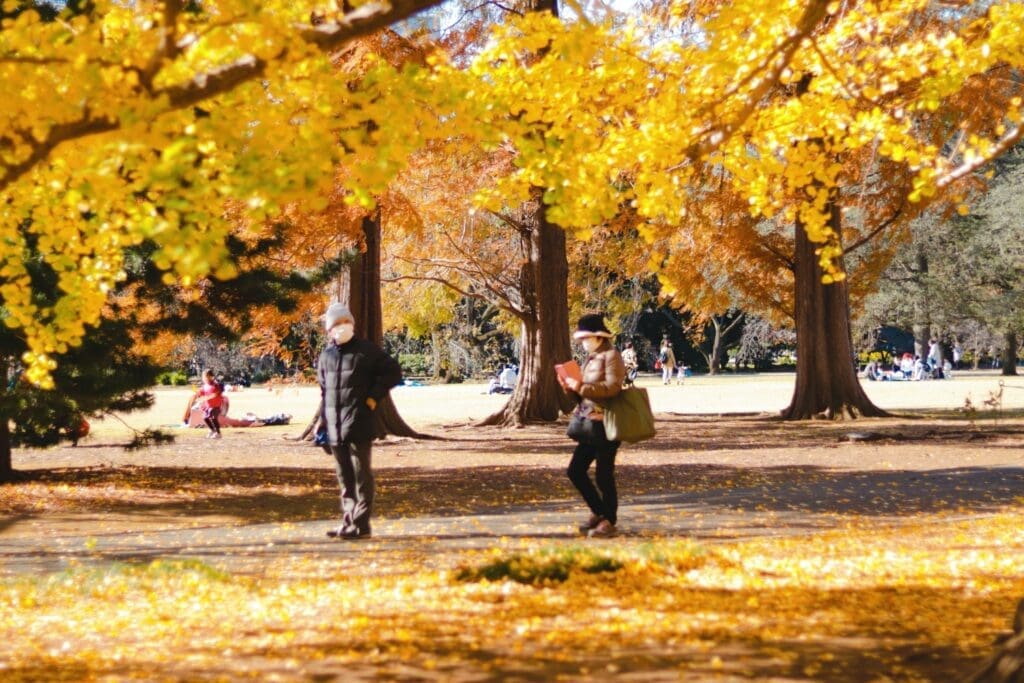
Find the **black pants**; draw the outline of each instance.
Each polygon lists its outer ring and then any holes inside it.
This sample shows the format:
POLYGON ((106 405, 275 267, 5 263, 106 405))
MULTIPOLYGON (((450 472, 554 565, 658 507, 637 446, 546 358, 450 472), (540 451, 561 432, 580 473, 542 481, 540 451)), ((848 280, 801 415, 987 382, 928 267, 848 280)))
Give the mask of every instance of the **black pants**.
POLYGON ((350 443, 346 442, 331 447, 336 463, 336 472, 340 488, 342 520, 342 527, 345 532, 357 532, 365 534, 370 532, 370 520, 375 491, 375 482, 371 467, 372 441, 350 443))
POLYGON ((218 418, 221 411, 220 407, 215 407, 213 408, 207 408, 204 413, 204 422, 210 430, 212 432, 220 434, 220 427, 218 418))
POLYGON ((603 439, 593 444, 579 443, 574 450, 567 472, 568 477, 581 494, 591 511, 614 525, 617 520, 617 491, 614 475, 615 459, 620 442, 603 439), (589 476, 588 471, 591 464, 596 461, 596 488, 589 476))

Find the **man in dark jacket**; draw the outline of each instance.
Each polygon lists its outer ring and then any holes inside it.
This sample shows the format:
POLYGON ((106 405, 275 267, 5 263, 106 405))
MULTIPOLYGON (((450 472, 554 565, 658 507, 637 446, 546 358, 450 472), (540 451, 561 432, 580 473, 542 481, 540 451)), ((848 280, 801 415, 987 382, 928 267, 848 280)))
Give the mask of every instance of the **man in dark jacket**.
POLYGON ((354 337, 354 318, 346 306, 336 302, 327 309, 324 320, 329 341, 319 357, 318 377, 323 399, 323 421, 331 450, 336 460, 336 467, 341 493, 342 524, 336 529, 328 532, 327 536, 350 540, 368 538, 371 534, 370 520, 375 488, 371 465, 371 447, 375 434, 373 410, 390 389, 402 381, 400 365, 371 341, 354 337))

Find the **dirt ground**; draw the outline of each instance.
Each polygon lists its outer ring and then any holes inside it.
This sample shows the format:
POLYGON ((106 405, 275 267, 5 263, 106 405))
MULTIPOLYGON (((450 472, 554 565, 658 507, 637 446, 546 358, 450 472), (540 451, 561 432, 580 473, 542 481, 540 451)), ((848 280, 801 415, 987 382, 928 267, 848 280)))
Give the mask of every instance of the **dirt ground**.
POLYGON ((952 381, 865 383, 868 394, 894 417, 840 422, 781 422, 776 416, 792 394, 792 375, 701 377, 671 387, 646 377, 659 432, 653 440, 623 447, 617 461, 621 535, 608 544, 580 546, 574 525, 585 511, 564 473, 572 443, 564 436, 565 422, 514 429, 473 427, 507 400, 476 384, 398 387, 392 394, 404 419, 434 440, 387 439, 373 448, 378 488, 373 539, 354 546, 324 538, 337 516, 337 486, 331 458, 296 438, 317 407, 318 391, 310 386, 260 387, 231 393, 232 416, 290 414, 290 425, 225 429, 219 442, 180 425, 189 390, 159 388, 151 411, 99 421, 79 446, 14 453, 25 481, 0 488, 0 669, 6 680, 333 680, 476 681, 621 680, 882 682, 955 681, 979 664, 1006 628, 1024 582, 1024 379, 963 372, 952 381), (553 556, 584 563, 595 551, 623 566, 605 579, 577 573, 563 585, 523 586, 506 580, 466 585, 452 578, 460 566, 539 568, 553 556), (160 428, 176 436, 172 444, 125 451, 136 430, 160 428))
MULTIPOLYGON (((898 417, 839 422, 781 422, 774 417, 792 393, 792 374, 689 378, 684 385, 663 386, 657 378, 643 378, 658 419, 658 436, 641 444, 623 446, 618 462, 620 477, 630 485, 625 494, 720 482, 723 487, 768 477, 814 478, 840 472, 939 471, 961 468, 1016 468, 1024 464, 1024 379, 1002 378, 992 373, 962 373, 952 381, 864 383, 874 402, 898 417), (1000 410, 983 403, 997 392, 1003 382, 1000 410), (962 410, 968 398, 977 409, 962 410)), ((41 533, 73 533, 89 527, 101 511, 107 530, 153 529, 214 524, 330 518, 337 508, 333 461, 314 446, 295 440, 318 405, 316 386, 254 387, 231 393, 231 416, 291 414, 290 425, 224 429, 222 441, 207 440, 203 429, 182 429, 181 417, 190 392, 185 388, 158 388, 152 410, 94 423, 91 434, 76 447, 15 451, 15 467, 33 477, 3 504, 8 515, 0 524, 0 537, 22 537, 41 533), (172 444, 125 451, 132 429, 160 428, 176 436, 172 444)), ((373 462, 381 483, 380 514, 403 516, 573 497, 562 473, 572 445, 564 435, 564 423, 509 429, 472 427, 472 423, 499 408, 507 397, 486 394, 483 384, 398 387, 392 394, 402 415, 415 428, 440 438, 436 440, 389 439, 376 445, 373 462), (443 482, 447 502, 423 495, 443 482), (490 495, 474 495, 481 486, 490 495)))

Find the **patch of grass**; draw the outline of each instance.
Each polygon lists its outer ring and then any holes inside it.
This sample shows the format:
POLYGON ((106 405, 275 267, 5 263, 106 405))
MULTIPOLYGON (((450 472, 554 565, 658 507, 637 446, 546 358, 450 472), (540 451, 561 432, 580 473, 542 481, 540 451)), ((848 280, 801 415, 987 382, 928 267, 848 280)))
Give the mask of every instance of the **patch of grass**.
POLYGON ((606 548, 599 551, 589 547, 576 546, 545 548, 529 552, 504 553, 500 551, 489 560, 478 566, 461 565, 456 571, 455 580, 463 582, 495 581, 510 580, 523 584, 542 586, 565 582, 574 574, 612 574, 625 569, 632 574, 661 575, 679 575, 700 568, 712 562, 724 568, 732 565, 732 563, 694 542, 652 542, 637 546, 606 548))
POLYGON ((92 593, 97 586, 108 586, 115 583, 124 587, 142 582, 159 581, 170 579, 191 581, 228 582, 232 578, 230 574, 198 560, 192 559, 159 559, 148 563, 116 562, 102 566, 86 566, 73 564, 63 571, 38 576, 28 575, 0 581, 0 590, 6 589, 12 593, 28 588, 35 592, 66 591, 69 587, 82 594, 92 593))
POLYGON ((232 577, 228 573, 197 559, 158 559, 146 565, 122 565, 129 570, 150 576, 177 575, 184 573, 191 573, 206 579, 216 581, 227 581, 232 577))
POLYGON ((515 553, 505 556, 499 556, 478 567, 462 566, 457 569, 455 577, 458 581, 468 582, 509 580, 529 585, 547 585, 564 582, 574 573, 596 574, 617 572, 625 565, 622 561, 608 554, 577 546, 561 548, 550 548, 528 553, 515 553))
POLYGON ((649 564, 664 568, 675 573, 683 573, 700 568, 713 561, 720 566, 733 566, 731 562, 710 551, 704 546, 691 542, 684 541, 667 543, 663 542, 644 544, 638 548, 637 553, 642 560, 649 564))

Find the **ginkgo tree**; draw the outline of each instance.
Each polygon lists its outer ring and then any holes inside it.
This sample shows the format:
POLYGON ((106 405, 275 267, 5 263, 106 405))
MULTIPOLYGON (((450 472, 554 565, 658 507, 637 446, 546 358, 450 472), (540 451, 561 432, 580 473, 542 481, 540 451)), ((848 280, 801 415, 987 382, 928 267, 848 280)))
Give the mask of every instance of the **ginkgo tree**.
MULTIPOLYGON (((225 198, 241 200, 256 215, 272 215, 283 201, 319 191, 341 155, 366 153, 349 186, 353 200, 369 205, 423 139, 464 135, 487 145, 513 145, 516 168, 481 199, 490 208, 535 202, 544 226, 561 226, 582 238, 629 204, 648 221, 640 232, 652 245, 679 232, 713 167, 719 169, 753 218, 793 228, 793 309, 802 343, 791 416, 871 412, 856 389, 849 357, 847 274, 843 261, 842 189, 850 187, 849 163, 868 149, 907 177, 906 199, 920 204, 942 195, 1021 138, 1019 97, 1011 71, 1020 66, 1022 5, 1009 1, 958 7, 922 0, 669 2, 658 13, 636 14, 627 21, 562 22, 551 12, 533 11, 497 27, 489 46, 467 67, 438 60, 433 69, 379 69, 355 89, 334 76, 325 53, 350 39, 434 4, 432 0, 397 0, 389 5, 368 4, 345 15, 314 3, 226 0, 195 5, 169 0, 163 3, 106 3, 66 21, 46 22, 29 10, 6 22, 0 34, 0 75, 10 87, 0 112, 0 217, 6 238, 0 243, 0 291, 8 325, 25 332, 27 378, 45 385, 53 354, 77 342, 100 314, 106 294, 119 276, 122 246, 147 238, 159 246, 156 263, 185 284, 211 271, 230 275, 223 248, 225 198), (65 293, 52 307, 33 303, 18 225, 29 225, 65 293), (957 117, 954 112, 983 83, 993 95, 975 99, 977 115, 957 117)), ((653 249, 650 265, 671 289, 670 252, 653 249)), ((566 334, 564 309, 551 316, 553 336, 566 334)), ((544 231, 557 249, 557 231, 544 231)))
MULTIPOLYGON (((83 12, 48 21, 16 0, 5 0, 0 43, 0 78, 7 88, 0 110, 0 291, 6 324, 23 332, 29 347, 23 358, 28 380, 47 387, 54 356, 82 339, 85 326, 97 323, 107 294, 121 275, 123 247, 151 239, 158 247, 155 262, 184 285, 210 273, 229 277, 233 269, 222 243, 230 227, 220 213, 227 198, 243 201, 255 215, 271 215, 282 201, 309 193, 326 177, 343 148, 354 149, 367 142, 361 101, 332 71, 327 54, 344 43, 437 4, 440 0, 395 0, 387 4, 369 3, 347 14, 320 2, 253 2, 238 0, 189 3, 182 0, 130 3, 96 1, 83 12), (25 225, 43 259, 59 280, 62 296, 51 306, 33 300, 24 234, 16 228, 25 225), (341 138, 344 144, 323 144, 341 138)), ((392 162, 385 156, 377 165, 384 173, 392 162)))
POLYGON ((535 203, 484 211, 474 209, 473 198, 478 191, 485 191, 510 171, 510 152, 488 154, 459 145, 439 146, 411 158, 410 165, 391 186, 408 197, 407 211, 393 213, 387 220, 388 237, 385 241, 390 281, 403 286, 401 307, 409 314, 421 311, 426 302, 409 302, 410 282, 439 284, 463 298, 483 301, 502 310, 519 333, 520 353, 519 397, 514 390, 508 403, 480 424, 517 424, 558 418, 558 408, 571 408, 552 401, 550 414, 541 410, 545 378, 537 351, 547 344, 546 358, 570 358, 567 335, 554 336, 542 327, 538 311, 544 299, 552 299, 561 291, 562 325, 567 326, 570 312, 578 314, 599 310, 607 313, 614 329, 617 316, 635 302, 635 292, 627 286, 631 275, 645 275, 647 247, 635 237, 634 217, 625 212, 615 220, 597 228, 589 240, 568 240, 565 245, 565 284, 559 285, 559 273, 539 258, 534 242, 537 226, 529 220, 537 210, 535 203), (536 281, 529 274, 540 263, 544 277, 536 281))
POLYGON ((764 291, 792 313, 798 335, 798 384, 786 416, 799 417, 879 414, 861 390, 853 370, 849 325, 849 278, 844 262, 844 209, 853 208, 849 190, 867 187, 886 204, 860 208, 872 220, 859 225, 857 240, 888 234, 898 243, 899 226, 929 202, 957 197, 962 182, 1021 138, 1019 79, 1012 76, 1024 60, 1023 6, 1012 1, 960 8, 925 0, 736 2, 671 2, 660 16, 638 16, 625 25, 568 25, 537 14, 500 27, 491 46, 469 69, 438 69, 431 77, 460 91, 459 111, 468 128, 498 129, 518 143, 517 170, 495 188, 494 200, 526 196, 530 187, 544 187, 549 219, 581 234, 617 213, 625 200, 649 221, 642 232, 654 247, 650 263, 671 295, 692 239, 719 240, 726 249, 707 255, 733 276, 751 272, 764 291), (746 226, 737 234, 699 210, 717 176, 736 199, 725 223, 746 226), (775 257, 780 267, 768 270, 757 263, 775 257), (543 59, 523 58, 544 46, 543 59))

